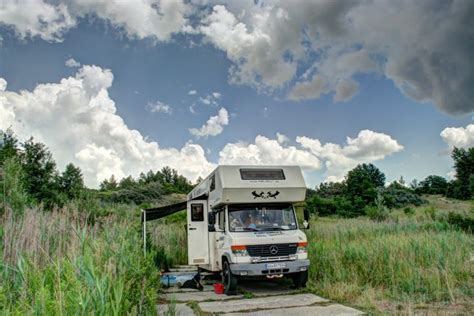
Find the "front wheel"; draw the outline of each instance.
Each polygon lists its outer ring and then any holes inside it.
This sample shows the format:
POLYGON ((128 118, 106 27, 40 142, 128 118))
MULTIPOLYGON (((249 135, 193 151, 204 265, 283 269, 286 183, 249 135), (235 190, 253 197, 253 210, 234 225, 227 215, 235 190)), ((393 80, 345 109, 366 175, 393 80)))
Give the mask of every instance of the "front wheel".
POLYGON ((227 260, 225 260, 223 266, 222 278, 222 282, 224 285, 224 291, 226 295, 236 295, 237 293, 236 288, 237 290, 237 276, 233 275, 230 268, 230 265, 227 260))
POLYGON ((302 288, 306 287, 306 285, 308 278, 308 271, 303 271, 296 273, 292 274, 292 278, 294 287, 298 289, 298 288, 302 288))

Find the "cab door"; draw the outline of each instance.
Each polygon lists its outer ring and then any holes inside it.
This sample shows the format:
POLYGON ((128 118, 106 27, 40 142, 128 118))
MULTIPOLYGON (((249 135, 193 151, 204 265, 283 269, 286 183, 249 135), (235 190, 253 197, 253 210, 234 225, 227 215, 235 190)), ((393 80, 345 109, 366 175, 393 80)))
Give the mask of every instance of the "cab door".
POLYGON ((209 247, 208 224, 208 209, 206 200, 193 200, 187 202, 187 224, 188 264, 193 265, 204 265, 209 264, 209 247))

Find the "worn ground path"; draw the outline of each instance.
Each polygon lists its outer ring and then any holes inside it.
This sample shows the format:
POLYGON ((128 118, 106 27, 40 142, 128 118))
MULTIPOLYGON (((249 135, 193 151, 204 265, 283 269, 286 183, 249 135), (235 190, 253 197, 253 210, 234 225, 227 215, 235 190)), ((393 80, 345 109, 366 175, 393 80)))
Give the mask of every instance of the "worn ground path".
POLYGON ((203 291, 172 287, 165 289, 161 297, 165 301, 157 306, 158 315, 179 315, 183 316, 194 315, 272 315, 360 315, 364 313, 351 307, 335 303, 316 295, 294 290, 287 285, 280 282, 247 280, 239 283, 239 294, 234 296, 218 295, 214 293, 212 285, 206 284, 203 291))

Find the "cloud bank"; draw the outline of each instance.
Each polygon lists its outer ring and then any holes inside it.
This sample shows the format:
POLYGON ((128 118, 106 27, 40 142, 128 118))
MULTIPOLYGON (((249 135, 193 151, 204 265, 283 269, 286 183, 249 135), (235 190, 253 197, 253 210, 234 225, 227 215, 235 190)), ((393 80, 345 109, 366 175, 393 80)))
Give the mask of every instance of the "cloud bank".
POLYGON ((192 180, 206 176, 215 166, 206 159, 204 148, 189 141, 181 148, 161 148, 157 142, 147 140, 139 131, 130 129, 116 112, 115 102, 109 97, 108 91, 113 81, 113 75, 110 70, 88 65, 80 67, 74 76, 62 79, 59 83, 38 84, 33 91, 22 91, 18 93, 6 90, 7 84, 5 80, 0 78, 0 128, 5 129, 11 126, 21 139, 25 139, 33 135, 36 140, 47 144, 61 169, 70 161, 82 168, 87 185, 96 187, 100 181, 113 175, 119 178, 130 174, 136 176, 141 172, 151 169, 157 170, 165 166, 171 166, 192 180))
POLYGON ((461 115, 474 112, 474 84, 474 34, 471 21, 474 14, 474 2, 469 0, 438 1, 434 0, 420 1, 403 0, 399 1, 381 0, 375 1, 329 0, 313 1, 309 0, 229 1, 225 6, 216 1, 152 0, 125 1, 117 0, 73 0, 61 2, 20 0, 3 2, 0 8, 0 23, 9 27, 21 38, 38 37, 51 42, 62 41, 65 33, 78 25, 79 19, 99 19, 105 21, 130 39, 150 39, 156 42, 170 40, 175 33, 188 34, 213 45, 224 52, 232 64, 229 70, 229 83, 247 85, 267 93, 287 93, 288 98, 294 100, 316 99, 325 94, 332 94, 334 102, 348 101, 359 92, 358 75, 365 74, 381 75, 391 80, 407 96, 418 102, 430 102, 443 112, 453 115, 461 115))
POLYGON ((344 146, 331 143, 322 144, 319 140, 303 136, 298 136, 295 141, 299 146, 285 145, 290 140, 285 136, 279 133, 276 140, 259 135, 255 139, 254 143, 250 144, 242 142, 227 144, 219 154, 219 164, 271 164, 298 165, 307 171, 321 170, 324 164, 326 171, 326 181, 341 181, 346 173, 358 164, 377 161, 402 150, 403 146, 394 139, 388 135, 367 130, 362 130, 355 139, 348 137, 344 146))

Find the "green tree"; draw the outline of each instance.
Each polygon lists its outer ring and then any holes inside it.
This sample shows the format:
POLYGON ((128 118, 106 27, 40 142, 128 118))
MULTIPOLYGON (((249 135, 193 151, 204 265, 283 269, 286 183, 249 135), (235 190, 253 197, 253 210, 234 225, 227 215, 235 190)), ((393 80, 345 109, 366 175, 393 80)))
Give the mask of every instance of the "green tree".
POLYGON ((55 205, 58 204, 58 189, 56 165, 51 154, 45 145, 41 143, 35 143, 31 137, 30 139, 23 144, 24 149, 21 155, 21 160, 23 172, 23 184, 26 191, 31 199, 36 202, 44 204, 45 208, 50 209, 55 205))
POLYGON ((103 191, 113 191, 118 189, 118 185, 117 180, 116 180, 114 175, 113 175, 109 178, 111 179, 106 179, 101 182, 100 186, 100 190, 103 191))
POLYGON ((19 149, 18 148, 18 140, 15 135, 13 131, 9 128, 4 132, 0 130, 0 166, 2 166, 5 160, 12 157, 16 157, 18 154, 19 149))
POLYGON ((474 147, 467 149, 454 147, 451 155, 454 161, 455 176, 456 180, 451 184, 455 187, 450 190, 452 197, 462 199, 468 199, 472 198, 473 193, 471 190, 471 176, 474 175, 474 147))
POLYGON ((376 167, 372 164, 362 164, 349 171, 346 177, 346 186, 347 184, 346 192, 347 198, 352 202, 354 215, 364 215, 364 208, 368 205, 373 205, 377 196, 377 188, 383 187, 385 183, 385 175, 376 167))
POLYGON ((84 189, 84 185, 83 176, 80 168, 75 166, 71 162, 66 166, 65 170, 58 179, 59 183, 59 188, 61 192, 69 199, 74 199, 78 198, 84 189))
POLYGON ((136 186, 137 183, 135 181, 132 177, 133 176, 127 176, 129 177, 122 178, 119 183, 119 188, 122 189, 129 189, 135 186, 136 186))
POLYGON ((447 180, 443 177, 435 175, 431 175, 429 176, 419 183, 419 185, 417 189, 417 193, 426 194, 441 194, 445 195, 447 190, 448 184, 447 180))
POLYGON ((6 205, 9 205, 14 213, 22 213, 25 207, 27 206, 28 198, 23 185, 23 170, 20 162, 18 157, 12 157, 5 160, 3 164, 1 181, 0 184, 0 194, 2 198, 2 202, 5 203, 0 211, 0 215, 2 213, 6 205))

